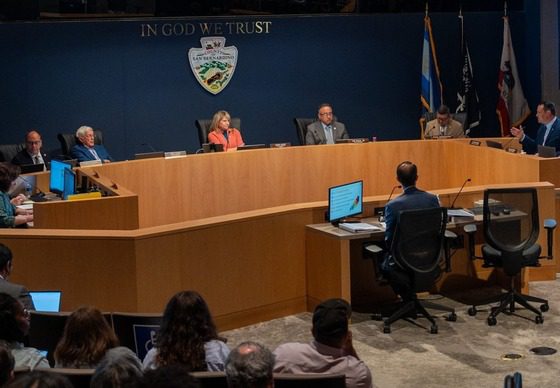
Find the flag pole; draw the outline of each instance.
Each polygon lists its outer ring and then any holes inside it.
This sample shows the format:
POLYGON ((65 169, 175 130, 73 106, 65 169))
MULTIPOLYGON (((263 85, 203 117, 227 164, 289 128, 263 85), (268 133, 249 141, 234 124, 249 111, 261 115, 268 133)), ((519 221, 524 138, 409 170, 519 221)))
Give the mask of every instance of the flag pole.
POLYGON ((505 0, 504 3, 504 17, 505 17, 509 16, 507 14, 507 0, 505 0))
POLYGON ((428 1, 426 1, 425 6, 425 17, 428 17, 429 6, 428 5, 428 1))

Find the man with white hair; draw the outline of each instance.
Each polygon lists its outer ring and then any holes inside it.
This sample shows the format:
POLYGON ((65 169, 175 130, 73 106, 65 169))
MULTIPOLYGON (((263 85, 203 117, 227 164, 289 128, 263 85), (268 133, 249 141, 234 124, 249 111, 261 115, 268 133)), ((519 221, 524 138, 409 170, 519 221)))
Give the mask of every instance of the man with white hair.
POLYGON ((76 132, 76 136, 81 144, 77 144, 71 148, 71 154, 72 158, 76 159, 80 162, 97 160, 103 163, 108 163, 112 161, 112 158, 105 147, 102 145, 95 144, 95 137, 93 129, 88 126, 81 126, 76 132))

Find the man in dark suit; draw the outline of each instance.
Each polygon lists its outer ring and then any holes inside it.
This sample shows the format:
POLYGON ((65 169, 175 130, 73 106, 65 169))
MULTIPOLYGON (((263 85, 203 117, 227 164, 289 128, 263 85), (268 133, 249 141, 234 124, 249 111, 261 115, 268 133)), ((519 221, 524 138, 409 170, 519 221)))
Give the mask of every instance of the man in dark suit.
POLYGON ((330 104, 324 103, 319 106, 318 113, 318 117, 319 121, 315 121, 307 126, 306 145, 329 144, 335 144, 337 139, 347 139, 349 137, 344 124, 333 120, 333 111, 330 104))
POLYGON ((24 286, 15 284, 8 281, 8 278, 12 271, 13 267, 13 259, 11 250, 5 245, 0 243, 0 293, 5 293, 19 300, 27 310, 34 310, 34 305, 28 291, 24 286))
POLYGON ((76 132, 76 136, 81 143, 72 147, 71 152, 72 158, 76 159, 80 162, 97 160, 103 163, 108 163, 112 161, 112 159, 106 148, 102 145, 96 145, 94 132, 92 128, 88 126, 81 126, 76 132))
POLYGON ((560 154, 560 122, 556 116, 556 112, 554 103, 547 101, 545 101, 538 104, 536 115, 538 123, 541 125, 538 130, 536 139, 535 140, 526 135, 521 127, 513 127, 510 131, 513 136, 517 137, 522 145, 524 151, 529 154, 535 154, 538 150, 538 145, 542 145, 551 147, 555 147, 557 156, 560 154))
POLYGON ((42 152, 42 141, 41 136, 36 130, 32 130, 26 133, 25 140, 25 148, 16 154, 10 163, 17 165, 21 165, 44 164, 44 170, 47 170, 48 164, 50 163, 50 159, 47 154, 42 152))
MULTIPOLYGON (((435 195, 421 190, 416 187, 416 183, 418 178, 416 165, 409 161, 404 161, 397 166, 397 179, 403 187, 403 194, 387 203, 385 210, 386 229, 385 234, 385 241, 388 252, 390 251, 394 233, 400 212, 404 210, 434 208, 440 207, 439 200, 435 195)), ((391 255, 387 255, 381 265, 381 269, 384 275, 388 280, 395 293, 401 296, 404 301, 408 301, 414 299, 414 291, 411 286, 411 281, 407 273, 401 270, 395 263, 391 255)))

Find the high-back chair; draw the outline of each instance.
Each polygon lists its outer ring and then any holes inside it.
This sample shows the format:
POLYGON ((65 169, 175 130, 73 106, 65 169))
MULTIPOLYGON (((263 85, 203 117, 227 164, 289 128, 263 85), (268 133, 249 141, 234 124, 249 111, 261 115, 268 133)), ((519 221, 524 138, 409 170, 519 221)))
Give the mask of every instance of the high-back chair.
POLYGON ((483 215, 483 224, 485 243, 481 248, 482 256, 475 256, 474 247, 474 240, 476 229, 476 225, 466 225, 464 228, 469 237, 469 252, 472 259, 484 259, 483 268, 500 267, 509 279, 508 291, 475 304, 468 311, 469 315, 474 316, 477 312, 477 306, 499 302, 498 306, 492 308, 487 320, 488 325, 492 326, 498 323, 496 317, 502 312, 514 313, 516 309, 516 303, 536 314, 535 321, 538 325, 543 322, 542 312, 546 312, 549 308, 548 301, 544 299, 522 294, 515 289, 516 278, 521 274, 523 268, 540 266, 539 259, 543 258, 552 259, 552 235, 557 222, 553 219, 545 219, 544 226, 547 231, 547 256, 541 256, 541 247, 537 242, 540 227, 537 191, 533 188, 506 188, 502 189, 487 189, 484 194, 483 215), (528 303, 530 302, 540 303, 540 310, 528 303))
POLYGON ((138 357, 142 360, 148 352, 153 346, 155 335, 161 326, 162 316, 160 313, 130 313, 114 312, 112 315, 112 323, 113 329, 120 342, 120 345, 125 346, 135 352, 138 357))
POLYGON ((1 144, 0 147, 0 162, 10 162, 14 158, 16 154, 25 148, 24 144, 20 143, 21 144, 1 144))
MULTIPOLYGON (((194 121, 197 128, 199 139, 201 149, 203 144, 208 143, 208 135, 212 129, 210 128, 212 119, 198 119, 194 121)), ((235 128, 241 131, 241 118, 231 118, 230 125, 231 128, 235 128)))
POLYGON ((294 122, 296 129, 300 145, 306 145, 307 126, 317 120, 316 118, 294 118, 294 122))
MULTIPOLYGON (((442 207, 434 208, 406 210, 399 212, 391 247, 385 253, 373 244, 366 247, 366 252, 374 253, 374 269, 379 259, 380 254, 390 254, 395 262, 396 271, 404 272, 410 280, 409 286, 414 293, 425 292, 433 288, 442 271, 443 264, 445 264, 445 270, 449 271, 449 258, 448 241, 446 237, 447 209, 442 207)), ((438 331, 438 327, 433 316, 427 312, 427 308, 448 312, 446 319, 450 321, 456 321, 456 315, 453 308, 426 301, 422 301, 415 297, 411 300, 403 302, 395 312, 384 320, 383 333, 390 333, 392 324, 398 320, 412 317, 423 316, 431 323, 430 332, 435 335, 438 331)))
MULTIPOLYGON (((78 139, 75 135, 75 133, 60 133, 56 136, 60 144, 63 159, 72 159, 71 154, 71 150, 74 145, 80 144, 78 139)), ((94 130, 94 134, 95 138, 94 140, 95 144, 99 145, 103 145, 103 134, 101 130, 94 130)))

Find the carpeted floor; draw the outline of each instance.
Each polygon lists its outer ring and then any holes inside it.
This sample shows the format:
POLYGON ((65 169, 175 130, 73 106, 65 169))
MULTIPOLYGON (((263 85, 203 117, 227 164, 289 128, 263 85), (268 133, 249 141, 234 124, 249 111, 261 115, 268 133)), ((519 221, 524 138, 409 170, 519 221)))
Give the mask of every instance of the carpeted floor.
MULTIPOLYGON (((438 301, 455 307, 458 317, 456 322, 448 322, 442 317, 438 320, 439 334, 429 334, 429 325, 424 318, 415 322, 400 321, 392 325, 392 334, 383 334, 381 322, 369 320, 369 314, 353 313, 351 329, 353 333, 354 345, 360 357, 371 369, 376 386, 382 388, 407 387, 503 387, 504 376, 518 370, 523 374, 523 387, 560 387, 560 353, 540 357, 531 352, 531 348, 544 346, 560 350, 560 280, 530 283, 531 295, 549 298, 550 310, 544 314, 544 322, 541 326, 534 323, 534 315, 525 310, 516 311, 515 315, 499 315, 497 326, 487 326, 487 308, 483 307, 474 318, 467 314, 468 306, 455 301, 465 299, 464 295, 438 301), (505 360, 501 356, 512 353, 522 355, 521 359, 505 360)), ((272 349, 284 342, 307 342, 311 340, 311 313, 303 313, 222 333, 228 340, 230 347, 249 339, 263 343, 272 349)))

